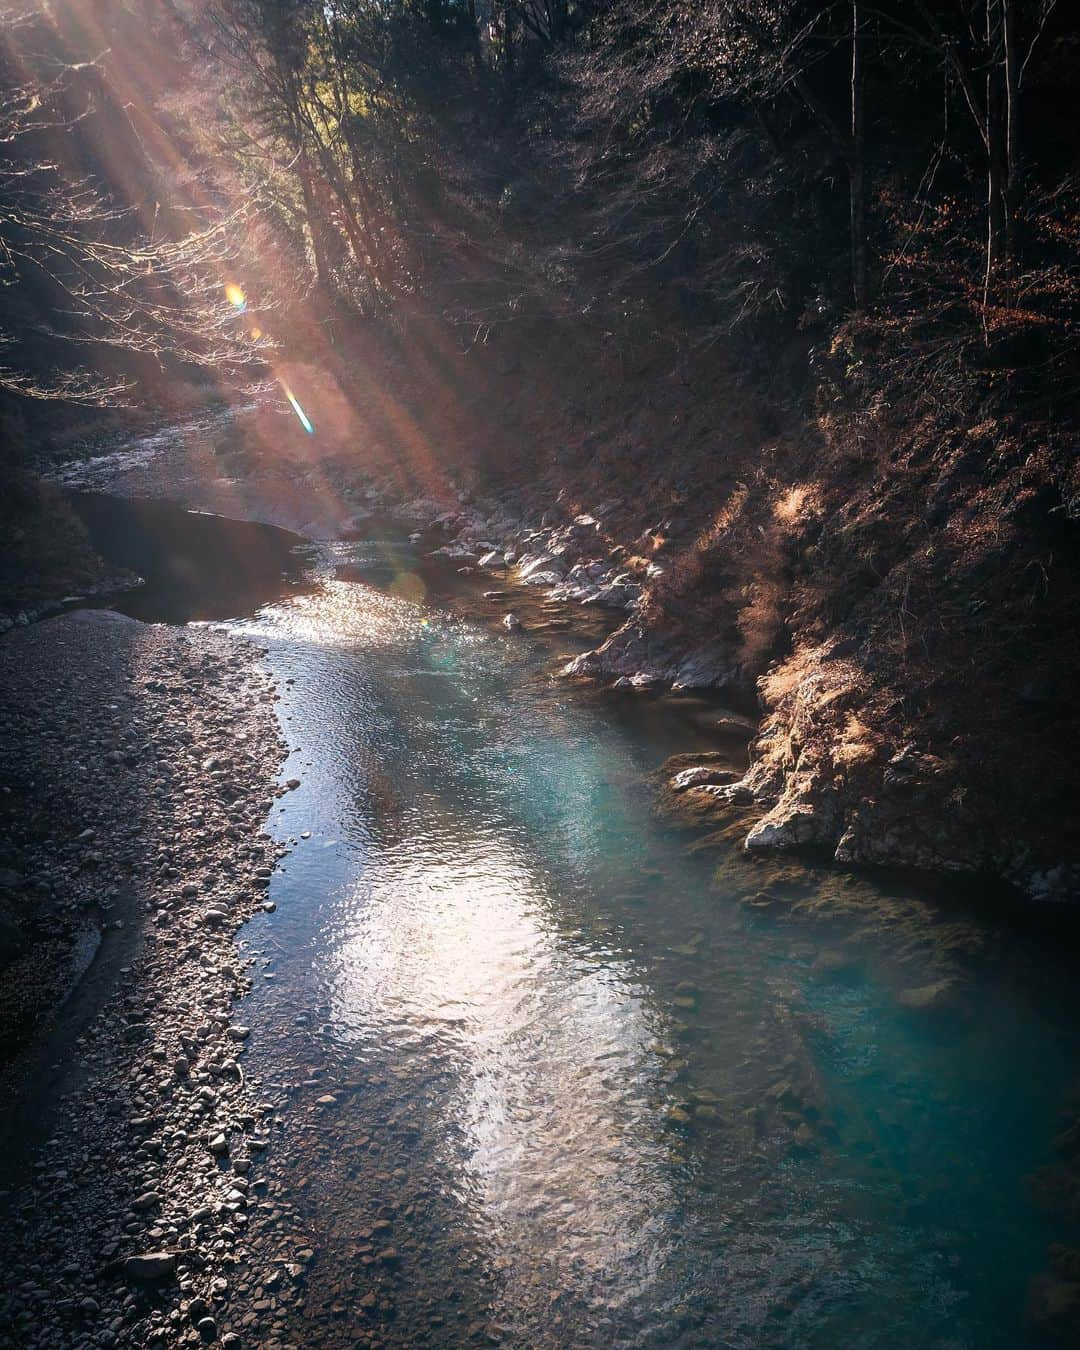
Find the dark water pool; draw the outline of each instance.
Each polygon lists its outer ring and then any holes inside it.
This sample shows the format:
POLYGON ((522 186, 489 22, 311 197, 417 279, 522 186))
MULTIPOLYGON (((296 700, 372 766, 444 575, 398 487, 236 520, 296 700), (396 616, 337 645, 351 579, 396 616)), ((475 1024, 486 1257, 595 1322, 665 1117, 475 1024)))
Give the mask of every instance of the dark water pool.
POLYGON ((302 537, 276 526, 187 510, 169 501, 146 498, 125 498, 97 492, 67 491, 64 498, 81 522, 94 548, 112 567, 124 569, 142 578, 145 584, 115 597, 112 605, 134 618, 175 623, 237 617, 285 594, 310 589, 302 537))

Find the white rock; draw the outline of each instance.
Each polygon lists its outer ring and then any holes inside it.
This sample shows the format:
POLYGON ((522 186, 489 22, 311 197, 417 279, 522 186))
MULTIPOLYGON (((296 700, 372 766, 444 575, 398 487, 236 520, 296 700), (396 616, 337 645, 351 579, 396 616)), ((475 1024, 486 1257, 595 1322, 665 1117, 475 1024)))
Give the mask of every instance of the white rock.
POLYGON ((670 786, 675 791, 682 791, 692 787, 731 783, 741 776, 734 771, 705 765, 692 767, 679 772, 672 778, 670 786))
POLYGON ((519 576, 522 581, 531 584, 554 584, 562 578, 565 569, 561 561, 552 554, 547 552, 533 555, 524 555, 519 565, 519 576), (552 576, 552 581, 545 580, 552 576))

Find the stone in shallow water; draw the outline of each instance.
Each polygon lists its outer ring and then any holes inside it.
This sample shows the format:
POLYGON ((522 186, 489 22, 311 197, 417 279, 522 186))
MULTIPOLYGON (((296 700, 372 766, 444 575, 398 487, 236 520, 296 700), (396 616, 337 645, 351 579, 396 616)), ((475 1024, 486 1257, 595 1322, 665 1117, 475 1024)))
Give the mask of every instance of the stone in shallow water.
POLYGON ((834 949, 821 952, 812 963, 811 972, 817 979, 842 983, 856 983, 862 978, 862 970, 859 961, 847 953, 834 949))
POLYGON ((957 1011, 958 991, 955 981, 947 979, 943 979, 921 986, 902 991, 897 998, 898 1005, 906 1010, 919 1013, 934 1014, 957 1011))

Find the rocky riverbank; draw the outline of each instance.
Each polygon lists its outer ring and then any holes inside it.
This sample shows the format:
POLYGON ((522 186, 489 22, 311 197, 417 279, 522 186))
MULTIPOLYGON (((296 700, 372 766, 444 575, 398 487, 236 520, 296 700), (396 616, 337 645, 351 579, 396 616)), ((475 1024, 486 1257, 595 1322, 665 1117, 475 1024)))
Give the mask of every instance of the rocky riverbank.
POLYGON ((273 711, 274 692, 257 665, 257 650, 222 633, 145 625, 112 613, 80 611, 18 630, 0 641, 3 879, 8 964, 3 972, 6 1124, 0 1343, 13 1346, 239 1344, 278 1344, 281 1309, 300 1299, 309 1244, 260 1166, 284 1127, 274 1096, 245 1076, 242 1059, 248 1033, 236 1006, 252 978, 233 934, 264 901, 272 869, 285 847, 262 831, 274 797, 283 749, 273 711), (73 960, 86 936, 98 947, 82 979, 73 960))
MULTIPOLYGON (((384 460, 331 444, 302 459, 263 418, 231 429, 228 437, 177 439, 87 484, 132 494, 171 495, 193 507, 273 522, 314 538, 346 539, 374 513, 410 521, 420 550, 440 555, 457 568, 492 577, 492 603, 507 628, 514 629, 513 595, 517 587, 611 615, 601 641, 564 664, 564 674, 636 691, 712 689, 759 722, 748 773, 736 784, 697 783, 683 797, 721 826, 738 810, 749 850, 780 852, 810 848, 845 865, 895 866, 1003 880, 1034 901, 1069 902, 1080 890, 1080 872, 1070 819, 1046 786, 1070 772, 1062 738, 1046 730, 1059 724, 1051 654, 1042 649, 1039 668, 1028 673, 990 625, 977 625, 980 654, 968 672, 927 641, 896 654, 893 627, 907 632, 910 610, 892 608, 883 588, 872 589, 860 601, 866 610, 840 619, 828 608, 849 583, 838 573, 828 594, 793 580, 794 560, 853 545, 846 505, 794 490, 777 503, 764 490, 734 492, 740 509, 701 534, 700 507, 715 491, 703 477, 700 494, 667 515, 654 515, 656 494, 603 496, 591 481, 556 488, 563 469, 482 492, 465 473, 421 494, 384 460), (725 579, 731 572, 752 578, 742 590, 725 579), (782 623, 783 611, 797 602, 803 607, 782 623)), ((967 634, 987 603, 983 585, 946 577, 951 615, 963 613, 967 634)), ((603 490, 619 490, 614 466, 603 490)), ((85 482, 73 467, 66 480, 85 482)))
POLYGON ((746 708, 758 704, 760 720, 746 774, 720 783, 703 762, 696 774, 681 767, 669 785, 701 823, 746 817, 745 847, 752 852, 781 852, 810 848, 845 865, 899 866, 927 872, 983 874, 1012 884, 1034 901, 1066 902, 1080 892, 1080 866, 1007 830, 993 831, 992 804, 972 791, 955 756, 914 736, 907 739, 890 703, 869 678, 852 642, 832 641, 803 653, 749 684, 734 647, 689 624, 674 626, 656 601, 655 587, 663 584, 668 564, 660 526, 625 546, 611 527, 623 504, 617 500, 568 519, 557 503, 532 527, 491 501, 442 512, 429 498, 397 503, 385 489, 374 495, 382 509, 394 509, 421 527, 416 540, 443 539, 434 552, 471 569, 490 570, 523 585, 544 587, 550 598, 629 612, 601 644, 566 663, 562 675, 602 680, 619 689, 717 690, 746 708))
MULTIPOLYGON (((4 881, 24 973, 58 972, 36 1015, 54 1011, 84 934, 101 939, 97 955, 28 1072, 45 1072, 41 1119, 23 1112, 20 1139, 44 1141, 32 1177, 15 1170, 5 1197, 5 1267, 12 1272, 0 1332, 12 1345, 289 1344, 301 1309, 323 1304, 339 1316, 336 1271, 322 1271, 316 1244, 291 1206, 273 1162, 293 1156, 319 1168, 336 1149, 326 1120, 337 1098, 299 1062, 282 1067, 291 1083, 257 1084, 243 1073, 246 1027, 238 1006, 252 978, 233 933, 260 904, 281 846, 259 833, 274 796, 281 750, 270 689, 254 664, 255 651, 218 632, 149 627, 109 614, 78 613, 10 633, 0 643, 9 806, 4 881), (51 1082, 48 1065, 67 1065, 51 1082)), ((352 474, 330 484, 324 466, 318 478, 335 518, 310 518, 309 534, 328 539, 362 536, 368 516, 386 511, 415 525, 414 542, 441 572, 464 571, 487 595, 496 623, 520 613, 525 630, 544 625, 542 597, 607 615, 599 630, 615 634, 563 666, 565 675, 614 681, 633 703, 637 691, 706 686, 748 692, 725 676, 721 650, 665 637, 652 608, 652 588, 664 577, 664 547, 626 545, 620 505, 603 503, 591 513, 560 502, 535 524, 515 501, 410 499, 352 474), (621 670, 607 667, 603 649, 626 658, 621 670)), ((725 837, 759 831, 765 794, 799 778, 768 751, 774 724, 767 720, 748 774, 741 755, 707 752, 671 762, 662 803, 707 828, 720 816, 725 837)), ((361 1252, 363 1336, 378 1344, 378 1319, 393 1317, 392 1280, 397 1248, 361 1252)), ((1057 1326, 1060 1300, 1075 1293, 1072 1266, 1060 1259, 1038 1286, 1037 1319, 1057 1326)), ((840 703, 833 726, 852 785, 871 759, 840 703)), ((933 1016, 955 991, 937 981, 906 992, 913 1015, 933 1016)), ((275 507, 272 490, 252 515, 296 527, 312 501, 295 492, 288 511, 275 507)), ((756 717, 730 714, 715 731, 741 746, 761 730, 756 717)), ((371 1231, 390 1225, 396 1209, 388 1191, 371 1231)), ((206 494, 190 505, 228 507, 206 494)), ((248 477, 243 491, 256 496, 259 479, 248 477)))

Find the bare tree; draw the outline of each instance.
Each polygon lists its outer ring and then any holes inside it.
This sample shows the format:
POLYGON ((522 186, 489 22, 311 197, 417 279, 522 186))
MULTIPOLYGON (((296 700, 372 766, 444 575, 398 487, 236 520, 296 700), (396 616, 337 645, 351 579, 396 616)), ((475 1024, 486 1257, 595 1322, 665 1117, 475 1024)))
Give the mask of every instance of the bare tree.
POLYGON ((922 19, 922 29, 900 21, 905 33, 938 55, 956 80, 985 155, 986 169, 986 231, 983 299, 984 309, 1009 298, 1018 255, 1017 224, 1023 198, 1023 150, 1021 138, 1021 99, 1024 75, 1056 5, 1056 0, 1040 0, 1028 9, 1028 21, 1021 35, 1016 0, 973 0, 949 7, 949 25, 929 0, 915 0, 914 12, 922 19), (999 283, 1006 281, 1004 294, 999 283))
POLYGON ((107 347, 164 362, 210 367, 225 379, 250 377, 267 342, 237 324, 235 312, 224 297, 222 280, 229 272, 248 207, 204 212, 181 237, 145 233, 131 204, 115 202, 92 172, 74 177, 57 151, 84 124, 100 116, 109 96, 104 71, 95 64, 65 62, 49 46, 32 7, 0 13, 0 282, 9 292, 0 342, 10 358, 0 369, 0 389, 22 396, 101 404, 123 397, 129 377, 96 373, 94 351, 107 347))

